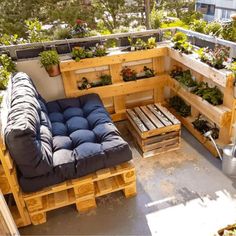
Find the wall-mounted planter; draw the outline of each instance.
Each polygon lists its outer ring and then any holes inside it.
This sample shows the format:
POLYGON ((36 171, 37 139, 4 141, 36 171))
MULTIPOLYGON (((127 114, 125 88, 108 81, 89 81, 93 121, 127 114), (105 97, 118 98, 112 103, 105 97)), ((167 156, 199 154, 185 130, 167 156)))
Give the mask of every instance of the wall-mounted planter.
POLYGON ((17 57, 18 59, 22 59, 31 58, 38 57, 40 52, 44 51, 44 47, 39 47, 41 48, 32 48, 24 49, 17 51, 16 50, 17 57))

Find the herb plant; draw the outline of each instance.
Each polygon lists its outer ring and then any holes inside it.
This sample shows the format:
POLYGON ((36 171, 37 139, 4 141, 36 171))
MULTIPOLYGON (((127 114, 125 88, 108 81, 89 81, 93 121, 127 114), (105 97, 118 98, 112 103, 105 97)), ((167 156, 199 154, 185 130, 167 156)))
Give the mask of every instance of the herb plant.
POLYGON ((191 115, 191 106, 186 104, 184 100, 178 96, 175 96, 169 99, 169 105, 176 110, 176 112, 180 114, 181 116, 186 117, 191 115))

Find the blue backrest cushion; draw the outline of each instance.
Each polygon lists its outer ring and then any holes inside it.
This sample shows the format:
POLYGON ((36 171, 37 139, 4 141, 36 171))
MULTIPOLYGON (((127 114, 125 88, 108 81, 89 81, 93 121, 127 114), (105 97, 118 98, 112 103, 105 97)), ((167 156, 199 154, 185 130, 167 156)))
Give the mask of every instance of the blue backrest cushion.
POLYGON ((25 73, 19 72, 12 78, 11 101, 11 107, 9 111, 7 125, 5 132, 5 141, 8 149, 12 157, 16 163, 21 175, 25 177, 34 177, 43 175, 51 171, 53 167, 52 162, 52 142, 51 123, 48 117, 47 108, 44 101, 38 93, 31 79, 25 73))

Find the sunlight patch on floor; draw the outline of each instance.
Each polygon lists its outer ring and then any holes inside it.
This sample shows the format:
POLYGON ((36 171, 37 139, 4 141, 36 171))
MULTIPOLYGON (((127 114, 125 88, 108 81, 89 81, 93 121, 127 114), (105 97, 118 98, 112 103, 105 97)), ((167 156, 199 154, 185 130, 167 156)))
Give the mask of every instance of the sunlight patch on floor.
MULTIPOLYGON (((200 198, 195 199, 188 202, 163 209, 146 215, 146 218, 152 235, 165 236, 175 236, 173 235, 182 236, 211 236, 215 234, 219 229, 228 225, 229 224, 236 222, 236 196, 232 196, 225 190, 220 190, 222 191, 217 191, 213 197, 207 196, 200 198)), ((170 199, 162 199, 164 200, 153 202, 147 203, 145 207, 157 206, 164 201, 168 201, 170 199)))

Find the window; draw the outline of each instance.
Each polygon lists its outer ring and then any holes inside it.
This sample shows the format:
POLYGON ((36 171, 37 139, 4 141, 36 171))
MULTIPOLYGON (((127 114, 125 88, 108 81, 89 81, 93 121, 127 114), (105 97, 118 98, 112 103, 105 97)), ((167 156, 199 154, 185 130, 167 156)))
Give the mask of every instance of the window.
POLYGON ((198 9, 196 10, 202 13, 202 14, 209 15, 214 15, 215 13, 215 5, 209 4, 197 3, 196 8, 198 9))

